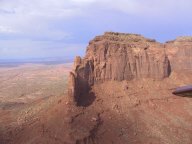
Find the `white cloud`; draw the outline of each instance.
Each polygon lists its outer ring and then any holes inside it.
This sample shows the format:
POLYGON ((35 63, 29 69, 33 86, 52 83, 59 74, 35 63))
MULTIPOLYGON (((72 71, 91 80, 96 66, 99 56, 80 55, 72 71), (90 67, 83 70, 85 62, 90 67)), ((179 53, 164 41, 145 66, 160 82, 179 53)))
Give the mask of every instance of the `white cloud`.
POLYGON ((15 30, 11 28, 6 26, 0 25, 0 33, 4 33, 2 34, 7 33, 16 33, 16 31, 15 30))
MULTIPOLYGON (((5 33, 6 39, 11 39, 8 43, 3 42, 4 46, 9 47, 13 47, 19 54, 19 47, 22 45, 29 49, 36 49, 41 47, 53 47, 58 43, 52 41, 57 41, 76 38, 75 40, 69 42, 74 43, 80 39, 84 40, 82 43, 89 40, 88 36, 92 36, 92 34, 99 33, 105 30, 114 30, 127 31, 135 29, 138 29, 138 33, 146 32, 152 33, 156 30, 162 32, 161 27, 162 24, 167 25, 167 23, 174 25, 175 27, 169 27, 163 32, 167 32, 167 29, 171 29, 170 31, 176 33, 175 29, 181 30, 181 23, 186 26, 186 24, 191 25, 191 18, 192 8, 191 10, 192 0, 120 0, 0 0, 0 37, 2 38, 5 33), (51 45, 39 43, 40 41, 44 42, 49 41, 53 42, 51 45), (16 41, 12 41, 14 38, 16 41), (19 43, 15 42, 19 41, 19 43)), ((62 43, 61 47, 65 45, 62 43)), ((0 49, 1 50, 2 45, 0 45, 0 49)), ((190 29, 189 25, 187 29, 190 29)), ((2 41, 0 38, 0 44, 2 41)))
MULTIPOLYGON (((4 27, 0 27, 0 31, 5 33, 9 33, 14 31, 18 31, 25 34, 25 33, 29 34, 29 33, 33 34, 38 31, 39 33, 37 34, 41 35, 48 32, 44 32, 48 30, 49 30, 49 24, 58 20, 61 19, 66 21, 71 18, 82 14, 81 10, 77 7, 70 7, 69 5, 70 3, 66 1, 60 0, 32 0, 34 1, 28 0, 1 0, 0 3, 0 21, 1 25, 4 25, 4 27)), ((53 32, 51 33, 55 33, 57 32, 53 32)), ((62 32, 58 32, 56 33, 60 33, 62 32)))
MULTIPOLYGON (((97 10, 97 6, 102 7, 104 8, 102 9, 114 10, 122 12, 128 14, 130 14, 143 17, 158 17, 160 18, 164 16, 176 15, 182 13, 192 12, 191 5, 192 7, 192 1, 190 0, 144 0, 146 1, 140 0, 100 0, 94 1, 94 0, 91 2, 95 2, 93 8, 96 8, 97 10)), ((79 0, 75 0, 77 1, 79 0)))
POLYGON ((102 2, 99 0, 68 0, 75 5, 83 6, 91 4, 98 2, 102 2))
POLYGON ((56 43, 49 41, 33 41, 29 40, 25 39, 27 40, 1 40, 0 43, 1 46, 0 51, 0 60, 3 59, 10 58, 8 59, 27 58, 38 58, 45 57, 43 58, 50 57, 73 57, 80 54, 83 54, 84 52, 85 45, 83 44, 74 44, 56 43), (30 44, 32 48, 28 48, 29 44, 30 44), (81 53, 77 52, 80 51, 81 51, 81 53), (10 44, 11 42, 11 46, 10 44), (14 48, 13 46, 14 44, 14 48))
POLYGON ((71 7, 70 5, 70 1, 56 0, 40 0, 42 1, 36 0, 32 0, 34 1, 28 0, 14 0, 6 1, 8 0, 3 0, 1 1, 0 2, 0 9, 6 12, 7 11, 13 11, 15 15, 20 15, 39 16, 48 17, 52 16, 56 17, 60 16, 65 17, 73 16, 75 14, 79 14, 80 12, 78 8, 76 7, 71 7))
POLYGON ((102 15, 102 10, 114 11, 121 12, 126 14, 149 18, 163 18, 167 16, 174 17, 178 15, 183 14, 191 12, 192 1, 188 0, 163 0, 159 1, 155 0, 148 0, 144 1, 138 0, 82 0, 32 0, 34 1, 28 0, 0 0, 0 20, 1 24, 9 28, 1 28, 1 31, 10 33, 14 31, 27 32, 31 32, 39 30, 43 32, 44 27, 49 27, 49 23, 57 20, 61 20, 66 23, 70 19, 83 16, 91 16, 93 11, 97 11, 102 15))

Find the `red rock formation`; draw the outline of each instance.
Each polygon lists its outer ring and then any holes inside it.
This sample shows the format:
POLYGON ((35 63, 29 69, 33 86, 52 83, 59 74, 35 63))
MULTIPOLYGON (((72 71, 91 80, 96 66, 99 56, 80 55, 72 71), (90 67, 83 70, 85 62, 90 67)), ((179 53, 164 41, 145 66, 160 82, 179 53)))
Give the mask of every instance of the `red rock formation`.
POLYGON ((64 97, 61 99, 41 116, 37 121, 28 123, 18 128, 21 130, 14 135, 11 134, 11 144, 41 143, 42 144, 58 144, 62 143, 71 144, 129 144, 127 143, 136 144, 148 143, 157 144, 191 144, 192 140, 192 110, 191 112, 192 104, 191 97, 181 97, 173 95, 172 92, 175 87, 188 84, 192 82, 191 73, 177 72, 179 69, 191 68, 191 55, 191 43, 189 38, 183 42, 183 38, 165 44, 161 44, 149 39, 144 38, 139 35, 112 33, 106 33, 102 36, 99 36, 92 40, 88 46, 86 55, 82 60, 79 56, 75 59, 73 72, 70 73, 68 94, 70 97, 64 97), (169 76, 170 71, 176 71, 169 76), (79 107, 73 104, 77 104, 79 107))
POLYGON ((192 37, 180 37, 176 39, 176 40, 168 42, 165 45, 167 54, 169 58, 171 65, 172 70, 175 71, 191 71, 192 69, 192 37))
POLYGON ((103 35, 95 37, 89 44, 87 48, 86 56, 82 60, 79 56, 75 60, 74 71, 71 75, 75 76, 77 86, 71 86, 77 89, 73 90, 76 91, 75 97, 77 97, 88 90, 90 85, 91 87, 94 83, 101 82, 111 80, 116 80, 118 81, 145 78, 162 79, 169 76, 170 69, 169 61, 165 51, 164 45, 159 43, 154 40, 149 39, 145 38, 140 35, 108 32, 103 35))
POLYGON ((155 143, 159 144, 166 143, 183 143, 190 144, 192 139, 191 114, 190 110, 191 102, 190 100, 172 96, 172 89, 178 85, 191 83, 191 73, 185 73, 184 70, 192 70, 192 38, 179 38, 174 41, 168 42, 164 44, 159 43, 154 40, 144 38, 140 35, 131 34, 113 33, 109 32, 101 36, 95 37, 89 44, 84 58, 76 57, 73 72, 70 74, 73 82, 71 87, 73 92, 70 93, 70 97, 75 99, 74 103, 85 108, 83 114, 76 119, 72 124, 75 130, 79 130, 77 134, 82 136, 75 139, 77 144, 104 144, 119 143, 123 144, 130 143, 155 143), (87 128, 89 119, 97 121, 92 128, 87 128), (183 120, 178 122, 174 119, 182 119, 183 120), (176 71, 169 76, 172 71, 176 71), (84 131, 88 132, 87 136, 84 131))

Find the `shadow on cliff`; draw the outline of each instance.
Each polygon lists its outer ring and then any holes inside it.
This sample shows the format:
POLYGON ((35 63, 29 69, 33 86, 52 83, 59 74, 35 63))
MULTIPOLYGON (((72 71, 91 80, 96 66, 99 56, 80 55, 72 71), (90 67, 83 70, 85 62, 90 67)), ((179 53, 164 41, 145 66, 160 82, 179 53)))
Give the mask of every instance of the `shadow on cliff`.
POLYGON ((86 107, 90 106, 95 100, 96 97, 94 92, 88 92, 86 95, 86 93, 81 95, 78 100, 77 106, 81 106, 86 107))
POLYGON ((172 71, 171 64, 170 65, 170 60, 168 60, 168 76, 170 76, 172 71))

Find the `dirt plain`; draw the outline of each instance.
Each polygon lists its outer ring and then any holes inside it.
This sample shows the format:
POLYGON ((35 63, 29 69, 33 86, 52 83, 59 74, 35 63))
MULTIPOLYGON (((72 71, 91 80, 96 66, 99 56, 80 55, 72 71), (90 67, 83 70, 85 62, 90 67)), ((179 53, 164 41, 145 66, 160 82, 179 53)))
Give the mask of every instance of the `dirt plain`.
MULTIPOLYGON (((191 97, 182 97, 173 95, 172 92, 176 87, 189 84, 191 83, 191 72, 187 73, 175 73, 173 72, 170 77, 162 81, 151 79, 144 79, 129 81, 118 82, 116 81, 111 81, 95 84, 91 89, 88 95, 82 96, 82 101, 79 101, 79 107, 75 106, 70 102, 69 97, 65 96, 54 99, 48 109, 45 108, 31 119, 22 123, 17 125, 14 130, 8 133, 8 139, 3 143, 18 144, 117 144, 140 144, 144 143, 149 144, 191 144, 192 138, 192 111, 191 113, 192 105, 191 97)), ((34 108, 43 102, 39 102, 37 105, 33 105, 34 108)))
POLYGON ((26 64, 18 66, 13 66, 9 67, 9 66, 0 67, 0 143, 7 143, 7 139, 10 138, 12 131, 19 131, 19 126, 20 126, 30 121, 30 122, 38 119, 38 115, 51 107, 53 103, 65 95, 67 86, 67 77, 69 72, 71 68, 71 63, 67 64, 50 65, 40 64, 26 64))

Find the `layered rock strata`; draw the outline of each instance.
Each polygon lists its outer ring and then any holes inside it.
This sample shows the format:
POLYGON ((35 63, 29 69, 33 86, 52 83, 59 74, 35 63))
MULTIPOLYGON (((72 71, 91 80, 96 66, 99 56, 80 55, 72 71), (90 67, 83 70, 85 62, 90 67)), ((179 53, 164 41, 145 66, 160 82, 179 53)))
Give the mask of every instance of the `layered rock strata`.
POLYGON ((165 78, 169 76, 172 71, 178 72, 185 71, 192 71, 192 37, 179 37, 175 40, 166 42, 164 45, 152 39, 147 39, 140 35, 136 34, 129 34, 121 33, 107 32, 101 36, 97 36, 92 40, 90 41, 86 51, 86 54, 84 58, 78 57, 75 58, 73 71, 70 73, 69 82, 69 96, 71 96, 71 100, 78 102, 79 96, 84 94, 88 92, 89 88, 95 83, 113 80, 117 81, 121 81, 125 80, 129 81, 135 79, 148 78, 152 78, 156 80, 160 80, 165 78))
POLYGON ((157 42, 155 40, 144 38, 143 36, 135 34, 129 34, 108 32, 103 35, 95 37, 92 41, 90 41, 84 58, 76 57, 74 64, 74 70, 70 73, 69 84, 69 94, 73 100, 78 101, 80 95, 85 94, 94 83, 112 80, 118 81, 138 79, 145 78, 152 78, 158 80, 168 77, 170 73, 170 63, 165 49, 165 45, 157 42))
POLYGON ((165 45, 167 55, 168 55, 171 65, 172 72, 173 71, 180 71, 178 72, 185 71, 192 71, 192 37, 178 37, 176 40, 167 42, 165 45))

